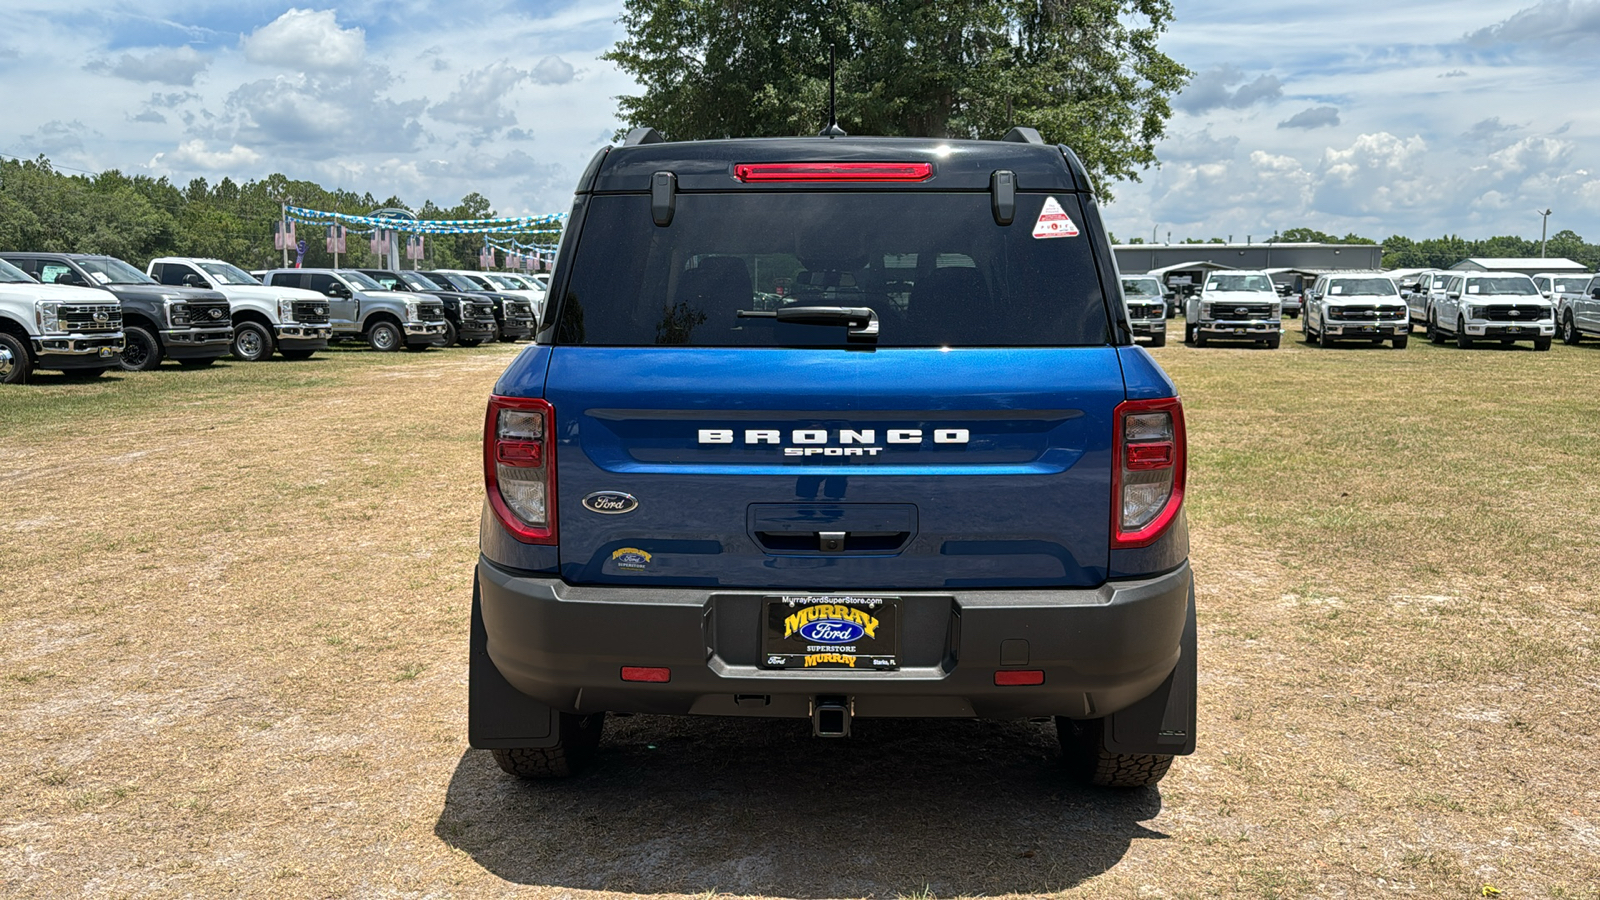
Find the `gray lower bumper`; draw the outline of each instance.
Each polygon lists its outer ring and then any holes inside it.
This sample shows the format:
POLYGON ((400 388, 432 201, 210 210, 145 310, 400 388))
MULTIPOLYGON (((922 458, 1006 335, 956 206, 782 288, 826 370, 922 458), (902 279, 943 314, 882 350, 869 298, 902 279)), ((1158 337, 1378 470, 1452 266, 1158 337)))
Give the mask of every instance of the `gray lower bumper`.
POLYGON ((822 693, 850 697, 857 717, 903 716, 1008 718, 1054 715, 1093 719, 1125 709, 1160 688, 1177 665, 1191 593, 1192 576, 1187 563, 1166 575, 1084 589, 902 592, 901 668, 895 671, 777 670, 759 668, 761 599, 784 591, 653 588, 575 587, 553 578, 522 576, 480 559, 477 572, 487 656, 511 688, 558 711, 809 717, 811 699, 822 693), (672 672, 668 683, 623 682, 623 666, 666 667, 672 672), (1009 669, 1041 670, 1042 685, 996 686, 995 673, 1009 669))

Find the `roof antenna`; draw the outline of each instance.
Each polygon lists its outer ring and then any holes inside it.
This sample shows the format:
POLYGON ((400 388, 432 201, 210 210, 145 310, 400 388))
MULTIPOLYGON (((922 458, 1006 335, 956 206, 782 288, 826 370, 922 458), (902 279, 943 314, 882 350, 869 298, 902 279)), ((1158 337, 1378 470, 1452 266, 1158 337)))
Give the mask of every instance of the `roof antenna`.
POLYGON ((820 132, 819 136, 833 138, 848 135, 837 123, 836 114, 836 71, 835 48, 830 44, 830 72, 829 95, 829 124, 820 132))

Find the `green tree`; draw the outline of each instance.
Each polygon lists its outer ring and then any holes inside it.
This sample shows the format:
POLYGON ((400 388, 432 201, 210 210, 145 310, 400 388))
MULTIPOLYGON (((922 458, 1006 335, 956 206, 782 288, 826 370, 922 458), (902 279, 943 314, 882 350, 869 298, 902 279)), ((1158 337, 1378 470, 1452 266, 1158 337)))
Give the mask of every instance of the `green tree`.
POLYGON ((1072 145, 1101 190, 1112 180, 1131 179, 1156 162, 1154 145, 1165 133, 1172 95, 1181 88, 1190 72, 1157 49, 1157 39, 1173 20, 1170 0, 628 0, 621 19, 628 35, 603 57, 634 75, 645 88, 643 95, 618 97, 621 116, 629 126, 652 125, 675 139, 815 134, 827 122, 828 48, 839 51, 837 116, 843 129, 855 134, 997 139, 1014 124, 1035 126, 1048 141, 1072 145))

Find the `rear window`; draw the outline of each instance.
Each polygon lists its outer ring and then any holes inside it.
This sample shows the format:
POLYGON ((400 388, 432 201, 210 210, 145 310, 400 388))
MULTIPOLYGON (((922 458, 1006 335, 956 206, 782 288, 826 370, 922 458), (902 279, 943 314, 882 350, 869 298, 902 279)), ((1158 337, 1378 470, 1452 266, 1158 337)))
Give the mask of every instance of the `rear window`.
MULTIPOLYGON (((590 200, 555 333, 557 343, 614 346, 833 346, 845 343, 845 328, 737 316, 738 310, 771 311, 787 305, 869 307, 879 316, 879 346, 1082 346, 1108 343, 1107 313, 1087 235, 1038 239, 1031 236, 1048 196, 1019 193, 1015 218, 1009 227, 994 223, 989 193, 880 192, 741 192, 737 194, 680 194, 670 227, 654 225, 648 195, 600 195, 590 200)), ((1080 229, 1085 217, 1075 194, 1053 194, 1080 229)))

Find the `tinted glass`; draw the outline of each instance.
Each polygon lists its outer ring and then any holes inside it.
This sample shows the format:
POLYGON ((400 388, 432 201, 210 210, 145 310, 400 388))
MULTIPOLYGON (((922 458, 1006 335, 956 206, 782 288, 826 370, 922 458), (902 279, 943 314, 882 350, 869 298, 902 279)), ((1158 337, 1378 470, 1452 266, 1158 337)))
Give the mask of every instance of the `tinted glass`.
POLYGON ((219 262, 209 262, 199 264, 217 283, 233 285, 251 285, 260 283, 249 274, 231 264, 219 262))
POLYGON ((1527 276, 1470 277, 1467 281, 1466 293, 1480 296, 1503 295, 1516 296, 1535 295, 1539 293, 1527 276))
MULTIPOLYGON (((1012 226, 995 224, 988 194, 748 192, 738 194, 682 194, 670 227, 654 226, 648 196, 595 196, 587 212, 558 322, 557 341, 592 345, 793 346, 842 344, 846 337, 843 325, 809 325, 736 315, 739 310, 770 312, 788 306, 836 306, 873 309, 879 320, 878 346, 1084 346, 1108 342, 1107 314, 1087 236, 1036 239, 1031 234, 1047 197, 1020 193, 1012 226)), ((1055 195, 1076 223, 1084 221, 1076 196, 1055 195)))
POLYGON ((103 284, 152 284, 156 282, 144 273, 118 259, 107 257, 95 257, 79 259, 79 265, 96 281, 103 284))
POLYGON ((384 286, 372 278, 360 272, 352 270, 344 270, 339 273, 355 287, 364 290, 385 290, 384 286))
POLYGON ((1397 291, 1392 281, 1382 277, 1373 277, 1369 278, 1343 278, 1331 280, 1329 284, 1329 294, 1337 296, 1377 296, 1388 297, 1397 296, 1397 291))
POLYGON ((1205 285, 1205 291, 1233 291, 1276 292, 1275 288, 1269 277, 1264 275, 1251 275, 1220 274, 1210 276, 1205 285))
POLYGON ((10 263, 0 258, 0 282, 5 282, 30 283, 34 280, 28 275, 10 263))
POLYGON ((432 280, 414 271, 403 271, 398 274, 404 282, 415 290, 425 292, 445 289, 443 285, 437 284, 432 280))
POLYGON ((1123 278, 1122 283, 1124 294, 1128 296, 1141 296, 1150 297, 1161 296, 1162 292, 1160 283, 1157 279, 1141 278, 1123 278))

